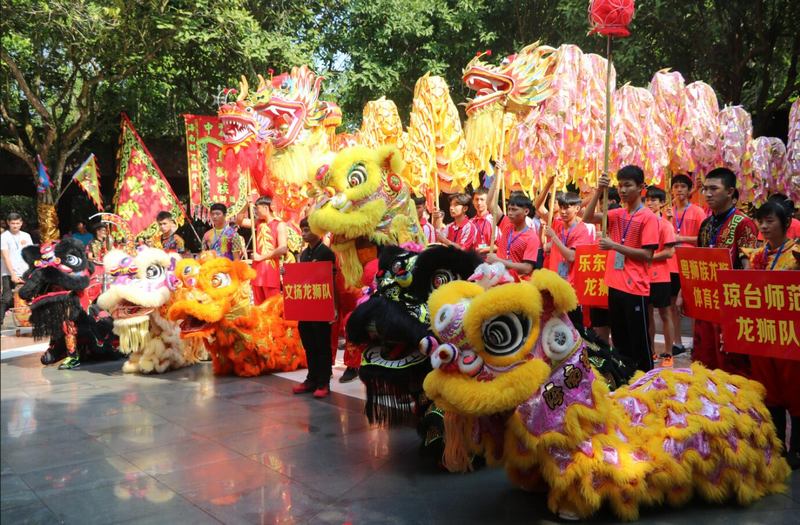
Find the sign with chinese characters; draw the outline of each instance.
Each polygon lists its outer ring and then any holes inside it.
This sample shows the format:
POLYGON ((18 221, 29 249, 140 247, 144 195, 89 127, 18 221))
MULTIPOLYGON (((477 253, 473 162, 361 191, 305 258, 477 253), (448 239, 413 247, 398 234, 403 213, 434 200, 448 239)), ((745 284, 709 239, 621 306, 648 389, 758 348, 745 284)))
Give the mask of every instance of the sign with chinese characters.
POLYGON ((607 251, 600 250, 598 245, 580 245, 575 248, 575 277, 574 282, 579 304, 583 306, 588 306, 608 308, 608 287, 605 281, 605 270, 607 251))
POLYGON ((333 269, 331 261, 319 262, 284 264, 283 288, 284 300, 284 316, 286 320, 309 321, 333 321, 335 317, 335 311, 333 295, 333 269))
POLYGON ((725 248, 676 247, 675 251, 677 256, 684 310, 687 316, 697 319, 718 323, 720 322, 720 300, 719 271, 732 269, 730 251, 725 248))
POLYGON ((790 271, 729 270, 719 272, 721 295, 720 305, 724 347, 725 351, 777 358, 800 360, 800 284, 796 272, 790 271))

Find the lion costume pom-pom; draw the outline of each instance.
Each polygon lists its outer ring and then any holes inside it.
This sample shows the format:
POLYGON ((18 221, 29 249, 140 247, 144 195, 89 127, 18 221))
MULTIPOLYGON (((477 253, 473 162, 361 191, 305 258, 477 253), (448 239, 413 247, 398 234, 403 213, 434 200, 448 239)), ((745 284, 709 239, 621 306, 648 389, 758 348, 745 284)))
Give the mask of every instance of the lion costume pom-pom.
POLYGON ((547 485, 549 508, 563 517, 588 518, 606 503, 623 520, 637 519, 641 505, 684 504, 695 494, 716 503, 732 499, 746 505, 767 494, 785 490, 789 467, 781 455, 781 446, 763 400, 764 387, 748 379, 695 365, 686 369, 659 369, 635 375, 631 383, 612 392, 588 360, 586 347, 566 315, 577 304, 573 289, 553 272, 542 270, 535 272, 530 282, 498 285, 485 290, 477 284, 457 281, 443 286, 432 294, 429 301, 433 330, 440 343, 430 352, 434 371, 425 379, 425 391, 437 405, 462 418, 462 433, 472 452, 483 454, 491 464, 503 465, 512 481, 524 488, 547 485))

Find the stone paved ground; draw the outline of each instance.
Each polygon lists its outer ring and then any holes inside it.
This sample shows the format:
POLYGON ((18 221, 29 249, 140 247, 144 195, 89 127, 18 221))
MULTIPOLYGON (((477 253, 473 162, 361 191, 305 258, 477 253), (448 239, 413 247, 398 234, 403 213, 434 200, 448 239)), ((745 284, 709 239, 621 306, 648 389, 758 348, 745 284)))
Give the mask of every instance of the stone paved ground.
MULTIPOLYGON (((550 523, 559 522, 547 509, 544 496, 515 490, 500 469, 486 469, 467 475, 449 475, 429 466, 417 456, 418 440, 413 428, 371 429, 362 413, 363 387, 356 382, 346 385, 351 395, 336 393, 324 400, 290 395, 293 380, 275 376, 252 378, 214 377, 208 363, 153 377, 122 375, 119 362, 90 365, 68 372, 40 366, 36 353, 4 360, 0 366, 2 417, 0 421, 2 483, 0 516, 2 523, 75 523, 80 525, 122 523, 429 524, 550 523)), ((796 524, 800 509, 800 475, 794 472, 788 494, 770 496, 747 508, 696 502, 683 509, 655 508, 644 511, 640 522, 656 524, 796 524)), ((593 523, 617 523, 611 514, 601 513, 593 523)), ((302 373, 289 376, 298 381, 302 373)))

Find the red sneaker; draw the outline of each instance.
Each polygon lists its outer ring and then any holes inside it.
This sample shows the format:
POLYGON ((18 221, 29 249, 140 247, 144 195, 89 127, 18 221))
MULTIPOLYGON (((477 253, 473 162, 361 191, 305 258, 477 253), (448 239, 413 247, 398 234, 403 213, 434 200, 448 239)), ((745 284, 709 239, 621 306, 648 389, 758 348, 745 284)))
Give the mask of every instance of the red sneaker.
POLYGON ((329 386, 325 386, 316 389, 313 394, 313 398, 314 397, 319 399, 327 397, 330 393, 330 389, 329 386))
POLYGON ((314 387, 309 384, 304 382, 294 386, 292 389, 293 394, 301 394, 310 392, 314 391, 314 387))

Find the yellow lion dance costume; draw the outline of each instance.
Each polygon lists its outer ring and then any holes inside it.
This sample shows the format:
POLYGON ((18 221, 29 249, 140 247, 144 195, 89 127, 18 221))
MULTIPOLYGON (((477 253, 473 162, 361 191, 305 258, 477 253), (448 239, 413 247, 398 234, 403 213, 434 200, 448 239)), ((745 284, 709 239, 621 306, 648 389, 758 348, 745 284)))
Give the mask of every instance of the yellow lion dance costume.
POLYGON ((250 299, 251 292, 249 281, 255 277, 255 271, 245 263, 224 258, 210 257, 200 264, 189 260, 179 262, 176 271, 185 285, 182 297, 173 304, 168 313, 169 319, 180 323, 181 337, 185 339, 202 338, 206 343, 206 348, 211 357, 215 375, 234 374, 238 376, 248 377, 275 372, 291 371, 306 366, 305 354, 301 345, 296 322, 283 320, 283 300, 281 296, 272 297, 259 306, 252 305, 250 299))
POLYGON ((441 344, 426 344, 435 370, 424 380, 425 393, 447 412, 446 429, 448 447, 444 460, 458 464, 469 451, 484 454, 490 464, 503 464, 511 480, 524 488, 548 488, 548 507, 563 518, 588 518, 606 502, 622 520, 638 519, 640 505, 685 504, 695 493, 717 503, 733 498, 746 505, 767 494, 783 491, 790 471, 763 400, 764 388, 756 381, 695 365, 688 369, 659 369, 635 375, 630 385, 611 392, 589 362, 582 341, 565 314, 578 304, 573 289, 553 272, 540 269, 528 283, 505 284, 485 289, 473 282, 455 281, 434 291, 429 300, 433 330, 441 344))
POLYGON ((361 239, 378 245, 397 245, 408 242, 424 243, 424 237, 417 219, 415 204, 411 198, 408 186, 401 177, 405 164, 398 150, 390 146, 373 149, 362 146, 355 146, 343 150, 335 156, 330 164, 325 164, 317 171, 315 183, 326 190, 331 197, 321 201, 309 217, 309 227, 318 234, 332 233, 331 248, 341 256, 341 267, 346 283, 351 286, 360 287, 363 268, 358 256, 357 244, 361 239))

